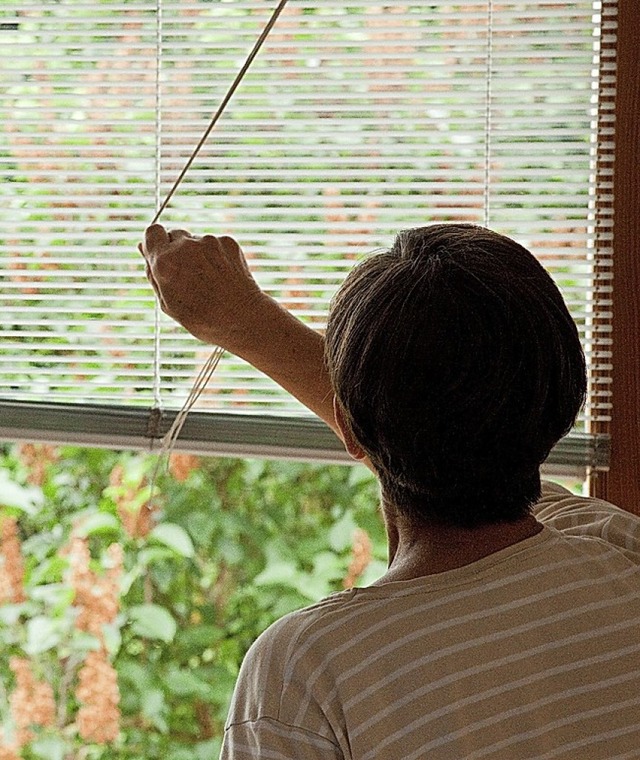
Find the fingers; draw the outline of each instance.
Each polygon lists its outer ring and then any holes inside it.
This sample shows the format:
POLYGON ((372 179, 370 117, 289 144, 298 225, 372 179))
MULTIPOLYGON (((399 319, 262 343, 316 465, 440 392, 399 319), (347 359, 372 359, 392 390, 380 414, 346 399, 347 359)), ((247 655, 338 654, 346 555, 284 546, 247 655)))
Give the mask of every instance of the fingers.
POLYGON ((145 265, 145 272, 147 279, 152 287, 158 301, 162 310, 166 312, 167 310, 166 304, 163 297, 162 292, 157 283, 152 273, 150 265, 147 262, 145 265))
POLYGON ((170 243, 174 243, 184 239, 195 240, 199 239, 186 230, 182 229, 174 229, 167 231, 161 224, 154 224, 147 228, 145 232, 143 244, 138 245, 138 249, 145 257, 157 255, 162 252, 162 249, 167 247, 170 243))
POLYGON ((168 232, 168 237, 170 242, 174 242, 182 238, 193 238, 193 236, 187 231, 183 229, 174 229, 168 232))
POLYGON ((227 277, 232 273, 239 274, 250 274, 243 251, 236 240, 228 236, 224 236, 216 237, 212 235, 205 235, 199 241, 202 246, 203 253, 213 268, 220 273, 225 272, 227 277))
POLYGON ((144 242, 137 247, 143 255, 156 253, 171 243, 184 239, 196 240, 204 243, 216 249, 221 249, 225 251, 236 252, 240 250, 239 244, 232 238, 228 236, 217 237, 213 235, 208 234, 202 237, 193 236, 189 231, 180 228, 167 231, 161 224, 153 224, 145 230, 144 242))
POLYGON ((158 224, 154 224, 146 229, 144 237, 142 254, 153 253, 169 244, 170 240, 168 233, 162 225, 158 224))
POLYGON ((206 248, 216 250, 214 251, 218 252, 222 250, 221 243, 221 239, 215 236, 210 234, 206 234, 199 240, 206 248))
POLYGON ((148 262, 151 262, 154 273, 157 267, 164 258, 163 252, 173 244, 189 241, 200 244, 207 250, 214 254, 222 253, 228 255, 233 259, 238 258, 238 254, 243 260, 242 249, 236 240, 228 236, 217 237, 210 234, 199 237, 192 235, 189 231, 179 228, 168 231, 161 224, 154 224, 146 229, 143 243, 138 245, 138 249, 148 262))
POLYGON ((177 263, 174 256, 165 255, 171 252, 172 243, 180 245, 181 241, 191 238, 190 233, 182 229, 176 229, 168 232, 163 225, 153 224, 146 229, 143 242, 138 245, 138 249, 145 259, 145 275, 152 286, 163 310, 166 311, 165 303, 161 286, 167 278, 172 276, 177 263))
POLYGON ((232 258, 237 258, 238 254, 243 254, 240 246, 235 239, 228 236, 222 236, 218 237, 211 235, 205 235, 199 240, 207 248, 218 254, 223 254, 232 258))
POLYGON ((241 248, 237 241, 233 238, 225 235, 218 238, 219 245, 223 251, 227 251, 235 253, 240 252, 241 248))

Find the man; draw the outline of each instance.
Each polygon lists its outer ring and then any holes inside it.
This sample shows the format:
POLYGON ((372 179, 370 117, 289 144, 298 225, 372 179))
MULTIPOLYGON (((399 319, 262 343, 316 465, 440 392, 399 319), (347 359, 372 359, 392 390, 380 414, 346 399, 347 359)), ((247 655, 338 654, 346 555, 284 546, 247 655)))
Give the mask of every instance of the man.
POLYGON ((229 238, 197 237, 155 225, 147 231, 143 249, 149 278, 165 311, 203 341, 223 346, 270 375, 334 428, 352 456, 367 463, 379 477, 389 545, 389 571, 371 587, 342 592, 282 619, 261 636, 245 658, 226 727, 222 758, 394 760, 496 758, 640 758, 640 520, 609 504, 576 497, 556 485, 540 484, 539 468, 556 441, 570 429, 586 395, 585 364, 576 328, 553 281, 530 253, 510 239, 472 225, 436 225, 401 233, 391 250, 368 258, 350 273, 333 302, 325 337, 304 326, 258 288, 235 241, 229 238))

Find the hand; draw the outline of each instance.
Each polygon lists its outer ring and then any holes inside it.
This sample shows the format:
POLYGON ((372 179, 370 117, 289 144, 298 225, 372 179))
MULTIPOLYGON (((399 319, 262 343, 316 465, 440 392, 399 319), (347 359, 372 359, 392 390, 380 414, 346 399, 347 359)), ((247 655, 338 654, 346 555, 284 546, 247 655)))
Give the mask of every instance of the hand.
POLYGON ((242 250, 236 241, 229 237, 215 237, 211 235, 197 237, 184 230, 166 231, 162 225, 154 224, 146 230, 144 240, 138 247, 146 261, 146 274, 158 297, 162 310, 178 322, 197 338, 205 342, 218 345, 233 352, 237 352, 237 345, 242 343, 243 331, 247 331, 252 310, 266 297, 252 277, 242 250))
POLYGON ((260 289, 251 274, 239 245, 232 238, 207 235, 199 238, 183 230, 166 231, 162 225, 152 225, 146 230, 144 242, 138 246, 146 261, 146 272, 164 311, 200 340, 220 346, 248 362, 281 385, 338 432, 333 414, 333 393, 324 359, 324 342, 322 336, 299 320, 260 289))

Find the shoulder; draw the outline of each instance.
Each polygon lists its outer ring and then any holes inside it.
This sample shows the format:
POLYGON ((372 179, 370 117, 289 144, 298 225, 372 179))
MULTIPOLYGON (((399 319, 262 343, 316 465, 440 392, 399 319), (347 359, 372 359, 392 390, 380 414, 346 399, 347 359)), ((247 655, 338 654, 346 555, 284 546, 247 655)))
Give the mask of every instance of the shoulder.
POLYGON ((534 514, 538 520, 568 536, 588 537, 601 540, 614 547, 636 564, 640 564, 640 518, 608 502, 599 499, 580 496, 572 493, 558 484, 543 481, 542 496, 534 508, 534 514))
MULTIPOLYGON (((302 759, 342 757, 342 749, 345 744, 344 731, 332 708, 335 702, 334 685, 336 676, 323 666, 323 653, 327 652, 327 627, 336 631, 339 637, 348 637, 348 624, 344 623, 352 613, 350 602, 355 596, 351 591, 333 595, 313 605, 287 615, 269 627, 254 643, 244 659, 236 685, 225 728, 225 747, 235 742, 252 748, 247 757, 267 757, 266 749, 276 751, 278 757, 302 759)), ((329 638, 336 644, 330 633, 329 638)))
POLYGON ((342 592, 326 598, 317 603, 287 615, 273 624, 258 637, 245 656, 238 679, 227 724, 266 719, 287 720, 291 717, 283 714, 283 704, 288 705, 309 697, 304 693, 307 676, 316 668, 315 656, 316 648, 308 644, 317 638, 318 632, 340 621, 353 596, 352 592, 342 592))
POLYGON ((327 625, 332 621, 339 621, 346 612, 356 595, 354 590, 332 594, 316 603, 290 613, 286 615, 271 625, 257 638, 247 654, 246 661, 254 663, 259 660, 272 665, 289 660, 293 654, 299 650, 300 642, 313 635, 314 631, 327 625))

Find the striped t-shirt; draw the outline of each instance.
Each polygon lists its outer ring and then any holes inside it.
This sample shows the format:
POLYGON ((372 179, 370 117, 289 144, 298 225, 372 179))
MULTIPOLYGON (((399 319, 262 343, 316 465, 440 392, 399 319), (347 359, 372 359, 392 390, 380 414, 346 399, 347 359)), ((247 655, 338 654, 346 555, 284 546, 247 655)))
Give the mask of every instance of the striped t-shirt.
POLYGON ((469 565, 435 575, 342 592, 277 621, 256 642, 245 658, 229 715, 221 757, 225 760, 328 760, 332 758, 359 760, 490 760, 561 759, 614 760, 640 757, 640 519, 601 501, 577 498, 558 486, 546 484, 536 514, 546 527, 537 535, 469 565))

